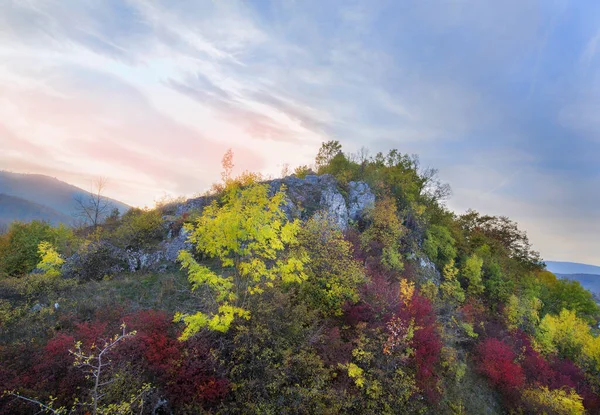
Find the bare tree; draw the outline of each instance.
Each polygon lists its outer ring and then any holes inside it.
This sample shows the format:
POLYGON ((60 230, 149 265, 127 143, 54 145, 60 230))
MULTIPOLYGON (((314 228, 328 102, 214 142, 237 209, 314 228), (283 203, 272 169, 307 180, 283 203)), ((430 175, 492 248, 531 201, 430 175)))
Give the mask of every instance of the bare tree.
POLYGON ((112 203, 102 195, 107 185, 107 179, 103 177, 100 177, 93 182, 91 191, 87 194, 81 195, 76 195, 74 199, 76 206, 76 210, 75 215, 81 219, 86 223, 96 228, 107 214, 109 213, 112 207, 112 203))

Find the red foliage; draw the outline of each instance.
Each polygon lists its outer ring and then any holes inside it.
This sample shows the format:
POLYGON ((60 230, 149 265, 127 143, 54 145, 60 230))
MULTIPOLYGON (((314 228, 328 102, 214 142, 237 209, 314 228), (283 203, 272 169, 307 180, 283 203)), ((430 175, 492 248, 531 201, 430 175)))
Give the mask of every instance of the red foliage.
POLYGON ((350 303, 346 303, 343 308, 344 314, 343 316, 345 325, 354 326, 361 322, 372 322, 374 317, 372 309, 370 305, 363 303, 352 304, 350 303))
POLYGON ((209 346, 201 339, 196 338, 188 340, 185 344, 186 348, 182 351, 181 358, 169 371, 165 389, 170 400, 177 405, 181 405, 193 402, 204 401, 209 404, 224 398, 229 391, 229 381, 225 379, 214 376, 216 365, 211 355, 209 346))
POLYGON ((324 335, 323 341, 318 344, 317 347, 318 352, 326 365, 336 367, 339 363, 344 364, 349 362, 352 357, 352 351, 354 347, 353 343, 350 341, 345 341, 341 336, 339 327, 331 327, 324 335))
POLYGON ((406 303, 401 305, 397 316, 401 319, 406 322, 414 321, 416 328, 413 338, 411 342, 411 346, 415 352, 415 359, 417 384, 431 402, 435 403, 439 401, 440 397, 438 389, 439 373, 438 367, 442 345, 441 339, 438 331, 436 314, 430 301, 415 291, 411 300, 406 303))
POLYGON ((173 362, 178 361, 181 357, 182 344, 176 338, 177 334, 172 327, 172 317, 166 313, 161 311, 147 310, 128 315, 124 319, 125 324, 132 330, 136 330, 137 334, 130 343, 130 353, 138 355, 138 358, 143 358, 149 369, 162 376, 173 366, 173 362))
POLYGON ((474 326, 478 326, 480 322, 485 321, 485 310, 484 306, 480 303, 470 298, 459 310, 462 314, 464 321, 468 322, 474 326))
POLYGON ((141 379, 158 387, 176 412, 179 406, 192 403, 211 406, 223 399, 229 391, 229 382, 217 373, 218 366, 212 357, 209 344, 198 338, 183 343, 177 339, 178 333, 173 324, 171 315, 160 311, 147 310, 130 314, 122 318, 113 312, 103 312, 100 319, 89 322, 79 322, 68 319, 61 322, 62 331, 58 333, 42 347, 29 343, 0 349, 0 390, 27 389, 27 394, 45 399, 50 395, 57 397, 57 404, 69 405, 85 384, 84 373, 73 365, 74 358, 68 351, 73 349, 76 339, 81 341, 87 350, 93 344, 102 345, 105 340, 119 331, 119 327, 124 321, 127 331, 134 331, 138 333, 111 351, 111 359, 115 368, 124 363, 135 366, 141 379))
POLYGON ((491 383, 506 395, 510 395, 525 384, 525 375, 522 368, 515 361, 515 354, 510 346, 500 340, 493 338, 487 338, 476 347, 476 360, 478 370, 488 378, 491 383))

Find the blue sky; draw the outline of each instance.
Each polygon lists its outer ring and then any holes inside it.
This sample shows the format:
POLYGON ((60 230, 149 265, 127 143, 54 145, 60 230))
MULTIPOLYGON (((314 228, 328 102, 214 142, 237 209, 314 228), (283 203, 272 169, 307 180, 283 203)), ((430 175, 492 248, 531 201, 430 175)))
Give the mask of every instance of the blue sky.
POLYGON ((133 204, 150 205, 163 195, 187 195, 203 191, 219 177, 221 155, 232 146, 238 166, 276 175, 287 162, 291 167, 311 162, 320 142, 337 138, 350 153, 366 146, 373 152, 396 148, 403 152, 420 154, 423 165, 437 167, 455 191, 448 207, 460 212, 472 207, 486 213, 507 215, 519 222, 546 259, 600 264, 600 38, 600 1, 463 1, 339 0, 174 1, 6 0, 0 6, 0 146, 0 167, 8 170, 45 173, 82 186, 98 175, 109 176, 111 195, 133 204))

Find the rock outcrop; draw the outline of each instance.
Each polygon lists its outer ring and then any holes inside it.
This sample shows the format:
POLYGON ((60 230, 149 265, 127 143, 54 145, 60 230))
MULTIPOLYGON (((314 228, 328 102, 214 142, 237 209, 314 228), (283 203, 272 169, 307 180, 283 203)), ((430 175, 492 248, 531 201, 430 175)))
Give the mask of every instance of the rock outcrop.
MULTIPOLYGON (((177 262, 179 251, 185 249, 191 249, 191 244, 187 242, 187 234, 185 229, 174 231, 171 225, 175 224, 175 218, 194 212, 200 212, 214 200, 214 196, 204 196, 191 199, 175 207, 175 215, 165 217, 169 231, 166 239, 161 242, 159 246, 152 250, 125 250, 105 242, 90 245, 84 250, 68 258, 63 268, 64 276, 86 280, 98 279, 126 271, 133 272, 141 270, 164 271, 166 262, 177 262)), ((349 222, 358 220, 375 204, 375 196, 368 185, 363 182, 350 182, 346 189, 341 189, 336 179, 330 175, 309 175, 302 179, 292 176, 268 182, 272 193, 284 188, 286 197, 283 209, 288 218, 306 220, 318 213, 325 216, 342 230, 347 229, 349 222)))

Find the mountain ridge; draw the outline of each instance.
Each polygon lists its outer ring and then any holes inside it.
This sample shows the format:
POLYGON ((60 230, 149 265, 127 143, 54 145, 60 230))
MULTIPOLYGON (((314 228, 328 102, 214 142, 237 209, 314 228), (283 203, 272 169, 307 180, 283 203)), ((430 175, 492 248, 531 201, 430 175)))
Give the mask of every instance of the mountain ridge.
POLYGON ((593 265, 573 262, 563 261, 545 261, 547 269, 551 272, 558 274, 587 274, 600 275, 600 266, 593 265))
MULTIPOLYGON (((6 171, 0 171, 0 193, 5 195, 3 208, 4 212, 0 220, 4 223, 9 223, 15 220, 30 220, 34 219, 45 220, 54 224, 58 223, 73 224, 77 210, 75 199, 88 197, 92 193, 53 177, 39 174, 18 173, 6 171), (16 209, 17 206, 30 214, 23 214, 22 210, 16 209)), ((131 208, 126 204, 114 199, 102 196, 102 198, 123 213, 131 208)))

